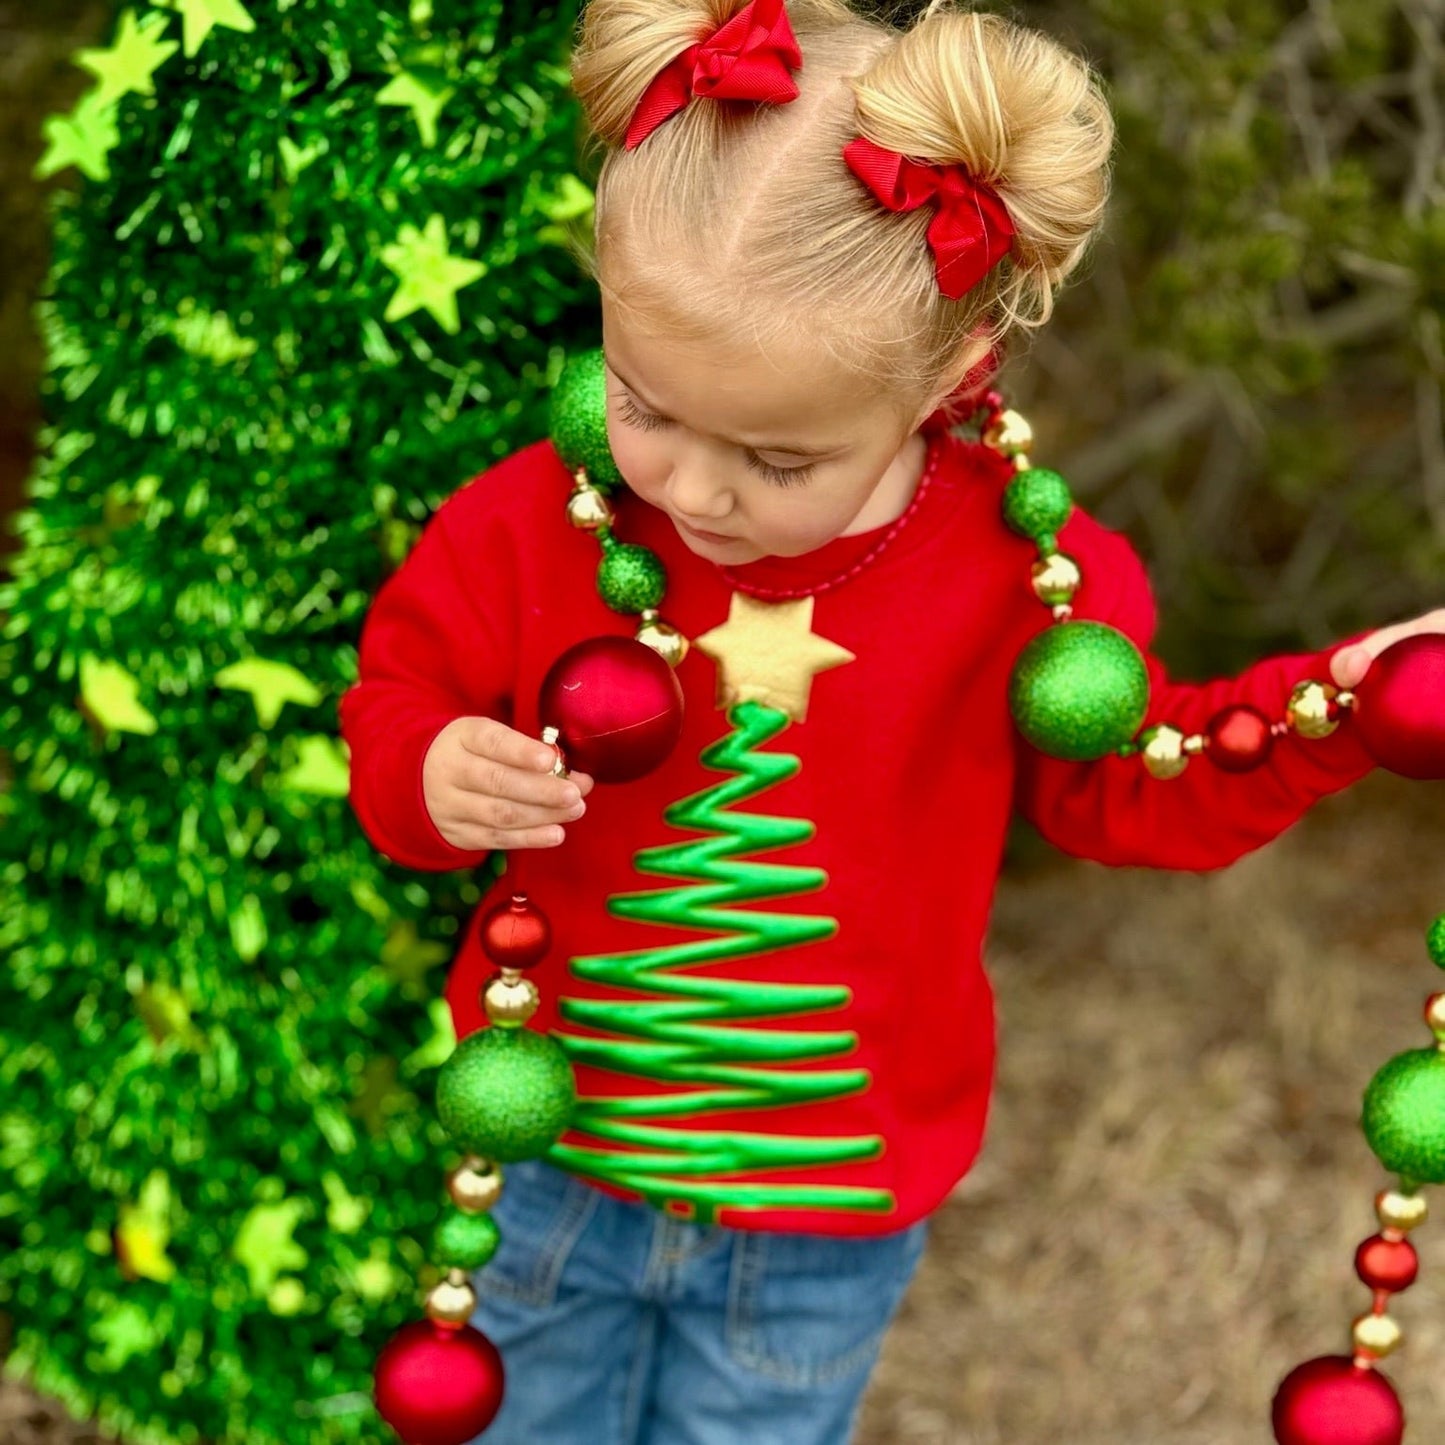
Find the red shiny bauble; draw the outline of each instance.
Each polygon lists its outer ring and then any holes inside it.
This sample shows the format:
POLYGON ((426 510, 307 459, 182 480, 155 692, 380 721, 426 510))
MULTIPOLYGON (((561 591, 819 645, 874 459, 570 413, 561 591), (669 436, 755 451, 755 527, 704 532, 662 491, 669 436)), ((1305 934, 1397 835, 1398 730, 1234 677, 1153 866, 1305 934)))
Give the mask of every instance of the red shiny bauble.
POLYGON ((1205 727, 1205 734, 1208 740, 1207 755, 1212 763, 1225 771, 1238 773, 1252 770, 1265 762, 1274 742, 1269 719, 1262 711, 1248 704, 1232 704, 1216 712, 1205 727))
POLYGON ((1380 766, 1407 777, 1419 779, 1445 779, 1445 634, 1414 634, 1396 642, 1373 659, 1365 675, 1356 687, 1355 725, 1367 751, 1380 766))
POLYGON ((1357 1275, 1368 1287, 1396 1293, 1407 1289, 1416 1279, 1418 1272, 1418 1256, 1412 1244, 1406 1239, 1390 1240, 1379 1234, 1375 1234, 1361 1243, 1356 1252, 1355 1267, 1357 1275))
POLYGON ((545 957, 551 946, 551 931, 547 917, 537 906, 529 901, 525 892, 514 892, 509 898, 488 911, 480 925, 480 943, 488 958, 499 968, 526 970, 536 965, 545 957))
POLYGON ((403 1326, 388 1342, 377 1359, 374 1372, 374 1397, 379 1413, 407 1445, 463 1445, 489 1426, 501 1407, 504 1387, 504 1371, 500 1352, 484 1334, 470 1325, 446 1326, 425 1318, 403 1326))
POLYGON ((1392 1386, 1376 1369, 1356 1366, 1350 1356, 1317 1357, 1296 1367, 1282 1382, 1273 1400, 1272 1425, 1277 1445, 1401 1445, 1405 1426, 1403 1410, 1392 1386))
POLYGON ((652 771, 666 760, 680 736, 683 718, 683 693, 673 668, 657 650, 633 638, 605 635, 584 640, 565 651, 553 664, 540 686, 538 706, 539 727, 556 726, 566 767, 587 773, 600 782, 626 782, 652 771))

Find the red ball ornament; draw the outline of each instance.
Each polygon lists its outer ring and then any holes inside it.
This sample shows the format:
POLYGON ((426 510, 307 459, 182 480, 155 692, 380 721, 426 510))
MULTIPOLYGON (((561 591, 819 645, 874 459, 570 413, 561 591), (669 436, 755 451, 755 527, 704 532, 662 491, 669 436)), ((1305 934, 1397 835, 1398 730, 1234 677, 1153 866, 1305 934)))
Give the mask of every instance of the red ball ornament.
POLYGON ((378 1356, 374 1373, 374 1397, 379 1413, 407 1445, 463 1445, 491 1424, 502 1403, 505 1375, 500 1352, 482 1332, 469 1325, 446 1326, 426 1318, 407 1324, 394 1335, 378 1356))
POLYGON ((1445 779, 1445 634, 1415 634, 1399 640, 1374 658, 1356 689, 1355 725, 1368 752, 1381 767, 1414 779, 1445 779))
POLYGON ((1277 1445, 1401 1445, 1405 1425, 1403 1410, 1392 1385, 1376 1369, 1356 1366, 1350 1356, 1329 1356, 1313 1359, 1296 1367, 1282 1382, 1273 1400, 1272 1425, 1277 1445))
POLYGON ((1368 1287, 1395 1293, 1405 1290, 1415 1281, 1418 1273, 1418 1256, 1412 1244, 1406 1239, 1390 1240, 1379 1234, 1375 1234, 1361 1243, 1356 1252, 1355 1267, 1357 1275, 1368 1287))
POLYGON ((584 640, 564 652, 554 663, 540 686, 538 708, 540 726, 556 726, 566 766, 592 775, 599 782, 626 782, 644 775, 664 763, 680 736, 683 718, 683 693, 673 668, 657 650, 633 638, 605 635, 584 640))
POLYGON ((1269 719, 1262 711, 1248 704, 1233 704, 1223 708, 1210 719, 1204 731, 1208 740, 1207 755, 1212 763, 1227 772, 1240 773, 1249 771, 1263 764, 1270 753, 1274 740, 1269 719))
POLYGON ((526 970, 533 967, 545 957, 551 946, 551 929, 546 915, 529 900, 525 891, 512 893, 510 899, 500 903, 487 912, 480 925, 480 943, 488 958, 499 968, 526 970))

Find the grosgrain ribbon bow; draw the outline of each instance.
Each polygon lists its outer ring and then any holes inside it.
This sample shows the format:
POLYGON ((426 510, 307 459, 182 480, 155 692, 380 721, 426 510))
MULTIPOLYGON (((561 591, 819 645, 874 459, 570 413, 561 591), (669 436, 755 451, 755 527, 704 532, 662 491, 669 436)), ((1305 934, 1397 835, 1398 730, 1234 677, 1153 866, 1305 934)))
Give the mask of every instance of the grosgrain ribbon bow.
POLYGON ((908 211, 928 202, 936 202, 937 210, 928 228, 927 239, 935 257, 935 267, 939 288, 952 299, 958 299, 981 279, 1011 249, 1014 226, 1000 197, 991 188, 975 181, 963 165, 918 162, 860 136, 843 147, 844 160, 884 206, 895 211, 908 211))
POLYGON ((798 98, 799 90, 789 71, 800 68, 803 58, 781 0, 753 0, 709 35, 685 49, 657 74, 640 99, 625 136, 625 148, 633 149, 660 124, 688 104, 694 94, 716 99, 752 100, 781 104, 798 98))

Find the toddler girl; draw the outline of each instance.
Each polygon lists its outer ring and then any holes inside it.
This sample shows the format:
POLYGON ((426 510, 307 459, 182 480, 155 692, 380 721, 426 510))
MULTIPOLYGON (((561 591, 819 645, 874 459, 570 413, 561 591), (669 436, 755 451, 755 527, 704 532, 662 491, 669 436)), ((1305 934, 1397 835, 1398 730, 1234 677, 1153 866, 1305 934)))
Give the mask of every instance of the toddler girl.
MULTIPOLYGON (((1263 844, 1372 766, 1349 726, 1315 738, 1280 733, 1261 766, 1236 772, 1203 760, 1166 779, 1135 756, 1063 762, 1023 741, 1006 702, 1011 664, 1051 617, 1029 586, 1035 547, 1000 516, 1011 457, 955 434, 1014 330, 1042 325, 1104 214, 1113 124, 1089 68, 1043 35, 939 2, 902 31, 828 0, 590 0, 571 71, 591 131, 608 149, 597 187, 595 273, 601 290, 607 441, 625 484, 610 498, 614 536, 649 548, 666 565, 665 621, 689 642, 675 672, 686 700, 682 737, 663 765, 625 785, 554 774, 537 692, 554 659, 584 638, 635 631, 597 595, 597 538, 567 520, 573 477, 547 438, 525 445, 451 495, 377 596, 362 631, 359 680, 342 701, 356 815, 375 846, 404 867, 474 869, 501 848, 507 865, 469 924, 447 990, 459 1038, 484 1025, 479 917, 523 890, 553 927, 534 1027, 554 1034, 574 1063, 579 1113, 548 1156, 504 1169, 498 1254, 476 1274, 477 1324, 503 1351, 508 1390, 487 1445, 839 1445, 847 1439, 883 1336, 919 1260, 930 1216, 967 1172, 982 1143, 994 1065, 994 1006, 980 951, 1009 817, 1016 808, 1064 851, 1112 864, 1212 870, 1263 844)), ((1278 720, 1297 681, 1331 679, 1332 650, 1264 659, 1233 680, 1176 684, 1147 650, 1156 621, 1145 569, 1127 541, 1075 507, 1056 540, 1081 571, 1072 616, 1111 623, 1145 650, 1151 686, 1147 719, 1195 734, 1230 703, 1278 720)))

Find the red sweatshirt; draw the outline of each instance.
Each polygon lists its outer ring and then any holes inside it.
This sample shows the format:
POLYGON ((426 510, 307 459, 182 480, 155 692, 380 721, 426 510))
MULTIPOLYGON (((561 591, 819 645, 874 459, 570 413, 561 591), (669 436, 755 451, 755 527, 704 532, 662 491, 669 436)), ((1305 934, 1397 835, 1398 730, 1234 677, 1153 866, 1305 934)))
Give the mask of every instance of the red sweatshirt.
MULTIPOLYGON (((813 598, 812 632, 852 652, 854 660, 813 673, 805 721, 779 720, 720 756, 740 713, 718 709, 716 660, 695 646, 676 669, 687 707, 679 745, 651 774, 624 784, 598 784, 560 847, 516 850, 468 923, 446 989, 459 1039, 487 1024, 478 995, 492 970, 476 939, 479 917, 520 889, 549 917, 554 950, 532 973, 543 1001, 530 1026, 553 1032, 573 1060, 579 1112, 548 1158, 610 1193, 732 1227, 849 1234, 888 1233, 931 1213, 968 1170, 982 1144, 996 1058, 993 996, 980 953, 1011 809, 1016 808, 1062 851, 1112 864, 1208 871, 1260 846, 1373 766, 1347 719, 1325 740, 1280 736, 1264 767, 1228 774, 1201 756, 1175 779, 1153 779, 1137 758, 1068 763, 1038 753, 1018 734, 1005 701, 1012 660, 1051 617, 1029 588, 1034 545, 1006 528, 999 505, 1011 466, 990 449, 935 429, 928 433, 932 481, 899 533, 861 573, 813 598)), ((359 679, 340 701, 341 728, 351 754, 351 801, 367 837, 392 861, 422 871, 477 868, 488 853, 452 848, 429 821, 420 784, 423 756, 439 729, 459 715, 489 715, 539 739, 538 685, 557 656, 585 637, 635 634, 636 620, 611 611, 596 594, 597 540, 565 520, 571 477, 548 440, 528 445, 464 485, 437 510, 404 564, 380 586, 361 633, 359 679)), ((1075 507, 1057 540, 1083 571, 1073 616, 1111 622, 1145 651, 1152 687, 1147 717, 1194 733, 1226 702, 1247 701, 1277 720, 1296 681, 1329 679, 1329 650, 1263 659, 1232 680, 1174 683, 1148 651, 1156 616, 1146 571, 1127 540, 1075 507)), ((731 587, 718 565, 689 551, 663 512, 621 488, 613 497, 616 536, 651 547, 668 570, 662 617, 692 640, 728 620, 731 587)), ((882 530, 837 538, 801 558, 761 557, 734 570, 767 586, 829 579, 878 541, 882 530)))

